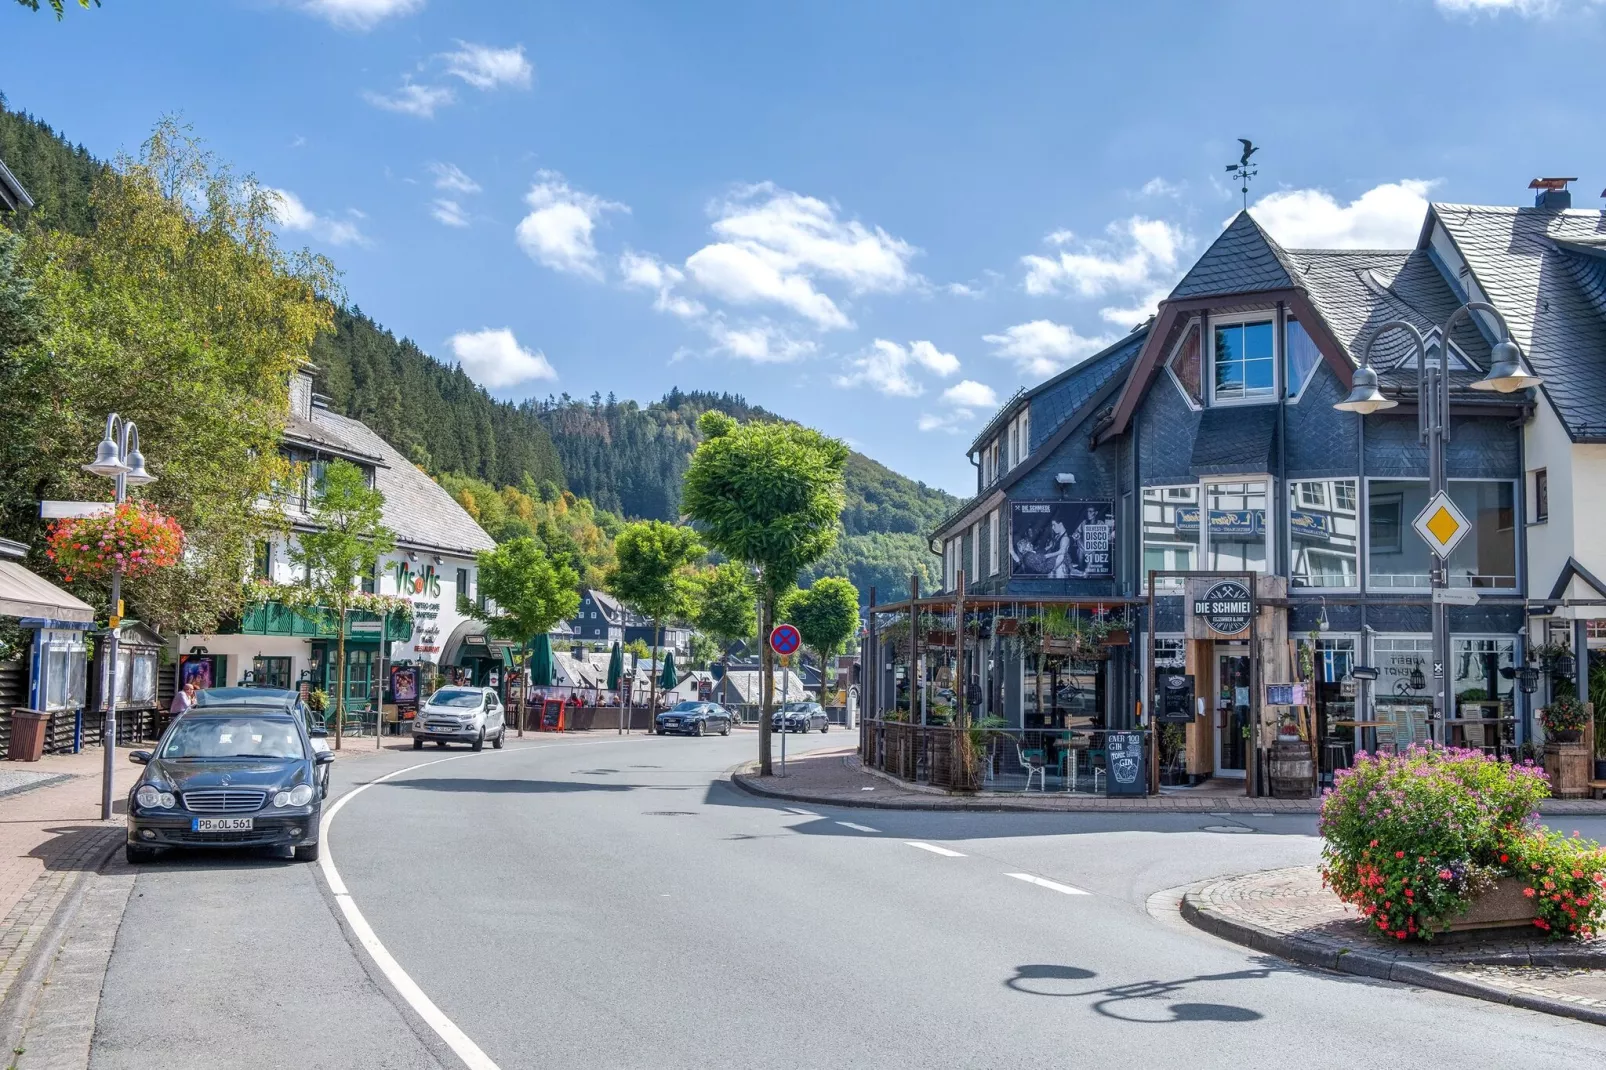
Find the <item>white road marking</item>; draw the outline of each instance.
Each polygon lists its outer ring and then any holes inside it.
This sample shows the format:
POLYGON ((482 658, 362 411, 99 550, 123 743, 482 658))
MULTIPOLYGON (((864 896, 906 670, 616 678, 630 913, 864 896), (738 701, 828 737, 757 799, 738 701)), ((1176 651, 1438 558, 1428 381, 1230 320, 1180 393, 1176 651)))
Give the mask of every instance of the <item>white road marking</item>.
POLYGON ((816 813, 797 807, 784 807, 783 809, 795 814, 803 816, 816 817, 821 816, 816 813))
MULTIPOLYGON (((342 796, 324 812, 320 825, 320 868, 347 922, 376 965, 406 1002, 471 1070, 500 1070, 499 1066, 443 1012, 432 1001, 386 949, 354 902, 334 863, 329 835, 332 821, 346 803, 367 789, 397 776, 433 765, 467 757, 475 752, 465 752, 392 771, 354 788, 342 796)), ((619 739, 575 744, 551 744, 529 747, 515 747, 491 754, 510 754, 562 746, 586 746, 619 741, 619 739)))
POLYGON ((918 841, 906 841, 907 845, 913 847, 946 857, 966 857, 962 854, 940 846, 918 841))
POLYGON ((843 821, 836 821, 838 825, 862 832, 869 833, 875 833, 879 831, 873 828, 859 824, 843 821))
POLYGON ((1008 873, 1007 876, 1068 895, 1088 895, 1086 891, 1027 873, 1008 873))

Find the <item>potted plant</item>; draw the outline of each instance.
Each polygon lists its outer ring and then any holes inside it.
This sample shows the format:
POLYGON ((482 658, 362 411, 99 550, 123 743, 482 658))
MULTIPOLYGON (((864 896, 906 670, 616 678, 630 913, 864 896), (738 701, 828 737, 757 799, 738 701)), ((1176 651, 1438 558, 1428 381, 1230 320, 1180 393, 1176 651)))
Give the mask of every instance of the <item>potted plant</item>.
POLYGON ((1580 742, 1587 715, 1584 706, 1577 698, 1569 695, 1556 696, 1539 713, 1548 739, 1557 743, 1575 743, 1580 742))

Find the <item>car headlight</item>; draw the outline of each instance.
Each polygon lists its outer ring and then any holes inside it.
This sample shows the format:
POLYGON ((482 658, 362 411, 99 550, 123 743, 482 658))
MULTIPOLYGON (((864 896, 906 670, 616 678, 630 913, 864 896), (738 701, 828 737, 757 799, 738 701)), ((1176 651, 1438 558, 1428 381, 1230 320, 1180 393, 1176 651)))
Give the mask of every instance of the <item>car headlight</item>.
POLYGON ((150 784, 146 784, 139 788, 135 795, 135 799, 138 805, 145 808, 173 808, 176 804, 176 798, 172 793, 162 791, 150 784))
POLYGON ((298 807, 308 805, 313 798, 314 790, 310 785, 303 784, 290 789, 277 792, 274 797, 272 804, 276 807, 294 806, 298 807))

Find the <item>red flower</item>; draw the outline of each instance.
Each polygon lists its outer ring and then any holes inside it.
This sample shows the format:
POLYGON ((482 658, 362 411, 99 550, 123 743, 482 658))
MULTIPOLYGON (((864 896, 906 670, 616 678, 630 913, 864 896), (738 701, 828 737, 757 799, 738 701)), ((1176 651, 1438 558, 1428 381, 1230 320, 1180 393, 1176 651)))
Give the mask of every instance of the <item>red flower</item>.
POLYGON ((1535 889, 1531 887, 1524 889, 1524 895, 1530 898, 1534 897, 1535 893, 1535 889))
POLYGON ((1402 851, 1396 851, 1395 855, 1396 859, 1402 859, 1405 857, 1405 853, 1402 851))

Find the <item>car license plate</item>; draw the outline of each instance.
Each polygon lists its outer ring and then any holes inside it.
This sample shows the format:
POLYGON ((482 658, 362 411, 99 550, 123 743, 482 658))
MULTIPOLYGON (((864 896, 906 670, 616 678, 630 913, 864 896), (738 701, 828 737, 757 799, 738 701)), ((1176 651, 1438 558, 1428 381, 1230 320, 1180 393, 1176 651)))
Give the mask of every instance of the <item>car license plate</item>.
POLYGON ((235 831, 249 831, 253 829, 253 819, 248 817, 236 817, 232 818, 193 818, 193 831, 204 832, 235 831))

